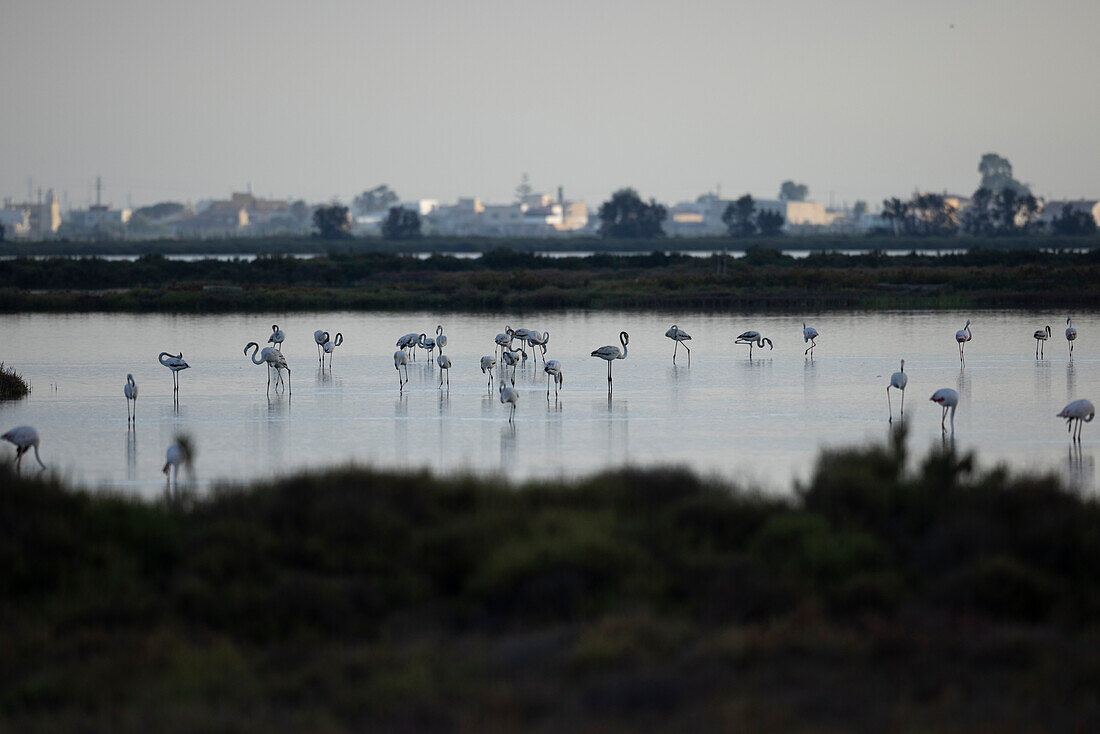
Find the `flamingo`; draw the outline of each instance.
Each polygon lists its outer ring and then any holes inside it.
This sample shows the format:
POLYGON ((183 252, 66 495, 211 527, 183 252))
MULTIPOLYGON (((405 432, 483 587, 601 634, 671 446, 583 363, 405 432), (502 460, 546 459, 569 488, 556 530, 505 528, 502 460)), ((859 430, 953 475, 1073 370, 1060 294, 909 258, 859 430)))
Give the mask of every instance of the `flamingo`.
POLYGON ((501 404, 510 403, 511 405, 509 417, 509 423, 512 423, 514 418, 518 401, 519 395, 518 391, 513 387, 507 386, 503 378, 500 381, 499 392, 501 404))
POLYGON ((1072 325, 1072 317, 1067 317, 1066 324, 1067 322, 1067 327, 1065 331, 1065 336, 1069 346, 1069 352, 1072 357, 1073 350, 1073 343, 1077 337, 1077 330, 1072 325))
POLYGON ((963 329, 956 332, 955 338, 959 345, 960 362, 962 361, 964 356, 964 344, 972 339, 970 328, 971 319, 967 319, 963 329))
POLYGON ((481 357, 480 362, 481 370, 483 374, 488 373, 488 377, 487 390, 489 390, 491 395, 491 385, 493 377, 492 370, 497 366, 497 360, 495 355, 486 355, 481 357))
MULTIPOLYGON (((324 353, 329 355, 329 367, 331 370, 332 363, 332 359, 335 348, 342 345, 343 341, 342 334, 338 332, 333 338, 326 341, 322 348, 324 353)), ((323 365, 323 358, 322 360, 322 367, 323 365)))
POLYGON ((1051 337, 1052 333, 1051 327, 1048 325, 1043 329, 1039 329, 1034 332, 1034 338, 1037 342, 1036 347, 1036 359, 1041 358, 1041 355, 1045 357, 1045 341, 1051 337))
POLYGON ((558 390, 563 384, 563 376, 560 362, 557 360, 551 360, 544 363, 544 371, 547 375, 547 399, 549 398, 550 380, 553 379, 555 391, 555 398, 558 394, 558 390))
POLYGON ((397 340, 396 345, 399 348, 403 350, 412 348, 413 352, 412 357, 415 361, 415 347, 419 337, 419 334, 413 333, 409 333, 402 336, 397 340))
POLYGON ((267 342, 272 343, 274 348, 281 350, 282 345, 285 340, 285 333, 276 325, 272 325, 272 333, 267 342))
POLYGON ((514 387, 515 381, 515 376, 516 368, 521 359, 521 352, 518 350, 506 350, 502 352, 502 361, 504 365, 512 367, 512 373, 511 382, 514 387))
POLYGON ((194 452, 190 440, 183 436, 178 436, 175 443, 169 446, 166 453, 166 462, 162 469, 166 477, 166 490, 171 492, 173 480, 178 491, 178 475, 180 466, 190 467, 194 456, 194 452))
POLYGON ((442 325, 437 325, 436 334, 437 335, 435 341, 437 346, 441 351, 447 344, 447 338, 443 331, 442 325))
POLYGON ((622 331, 619 336, 622 349, 613 345, 609 345, 603 346, 592 352, 590 356, 604 359, 608 364, 608 390, 609 394, 613 391, 612 374, 612 361, 619 359, 625 359, 627 356, 627 347, 629 340, 628 332, 622 331))
POLYGON ((44 471, 46 467, 40 459, 39 451, 40 437, 38 432, 33 426, 18 426, 3 434, 0 438, 13 444, 17 449, 15 466, 18 474, 20 472, 22 456, 33 447, 36 460, 44 471))
POLYGON ((819 332, 813 327, 808 327, 804 321, 802 331, 804 339, 804 343, 809 342, 810 346, 805 350, 804 354, 810 354, 811 356, 816 345, 815 340, 819 336, 819 332))
POLYGON ((427 337, 423 332, 418 337, 417 346, 428 352, 429 363, 431 361, 436 345, 435 339, 427 337))
POLYGON ((901 360, 900 370, 891 375, 889 384, 886 389, 888 398, 888 407, 890 410, 890 417, 889 422, 892 422, 892 407, 890 399, 890 389, 895 388, 901 391, 901 416, 903 419, 904 413, 904 398, 905 390, 908 381, 908 377, 904 371, 904 360, 901 360))
POLYGON ((506 333, 499 333, 495 336, 494 341, 496 345, 496 350, 501 350, 505 348, 511 349, 512 337, 508 332, 506 327, 506 333))
POLYGON ((450 358, 441 353, 437 358, 437 362, 440 368, 440 387, 442 390, 444 378, 443 376, 446 372, 446 379, 448 391, 449 391, 449 370, 452 364, 450 358))
POLYGON ((282 382, 281 371, 285 369, 288 374, 288 383, 290 376, 290 371, 284 355, 273 347, 267 347, 260 351, 257 342, 249 342, 244 348, 243 353, 248 356, 248 350, 252 349, 251 361, 256 365, 267 364, 267 391, 270 392, 270 372, 273 367, 277 373, 276 391, 282 382))
POLYGON ((399 375, 399 386, 403 391, 403 386, 408 380, 407 368, 408 362, 408 354, 402 349, 398 349, 393 356, 395 367, 399 375), (405 372, 404 377, 402 380, 401 371, 401 367, 405 366, 405 372))
POLYGON ((944 424, 949 408, 951 415, 951 432, 954 433, 954 419, 959 397, 958 392, 950 388, 941 388, 932 395, 930 400, 940 405, 942 409, 941 422, 941 430, 946 434, 946 429, 944 424))
MULTIPOLYGON (((665 333, 666 337, 671 339, 675 342, 673 358, 673 362, 676 363, 676 357, 679 345, 682 343, 692 339, 692 337, 687 332, 682 330, 676 325, 672 325, 665 333)), ((690 349, 685 342, 684 346, 688 353, 689 365, 690 363, 690 349)))
POLYGON ((1056 417, 1065 418, 1070 431, 1073 432, 1074 426, 1073 422, 1076 421, 1076 432, 1072 434, 1072 441, 1081 442, 1081 431, 1083 422, 1091 422, 1095 415, 1095 409, 1093 403, 1086 399, 1079 399, 1068 404, 1056 417))
POLYGON ((769 338, 761 336, 759 332, 755 330, 749 330, 739 335, 735 340, 735 344, 749 344, 750 348, 749 356, 751 360, 753 346, 762 348, 766 342, 770 350, 773 349, 773 343, 769 338))
POLYGON ((534 347, 540 347, 545 367, 546 360, 545 357, 547 344, 550 336, 548 331, 542 332, 535 330, 530 330, 527 339, 527 343, 532 349, 532 354, 535 354, 534 347))
POLYGON ((506 325, 506 332, 509 332, 513 338, 519 340, 519 346, 522 353, 522 359, 525 363, 527 359, 526 347, 528 338, 530 336, 531 330, 523 328, 512 330, 506 325))
POLYGON ((323 364, 323 347, 329 340, 329 332, 322 330, 316 330, 314 333, 314 337, 318 350, 319 362, 323 364))
POLYGON ((132 421, 136 423, 136 403, 138 395, 138 387, 133 378, 132 374, 127 374, 126 379, 126 383, 124 386, 123 391, 127 401, 128 424, 132 421), (131 400, 133 403, 133 417, 130 413, 130 408, 131 400))
POLYGON ((178 393, 178 372, 189 368, 188 363, 182 359, 182 352, 177 355, 172 355, 168 352, 161 352, 157 360, 164 366, 170 369, 173 377, 174 393, 178 393))

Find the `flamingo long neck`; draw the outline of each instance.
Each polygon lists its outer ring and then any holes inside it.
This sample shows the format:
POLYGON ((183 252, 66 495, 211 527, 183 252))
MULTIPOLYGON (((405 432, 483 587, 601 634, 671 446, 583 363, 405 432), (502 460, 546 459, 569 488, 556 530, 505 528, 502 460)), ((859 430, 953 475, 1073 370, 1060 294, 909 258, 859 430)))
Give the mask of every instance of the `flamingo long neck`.
POLYGON ((252 343, 250 345, 252 349, 252 353, 251 358, 252 362, 257 365, 263 364, 265 360, 258 358, 257 355, 259 348, 258 344, 252 343))
POLYGON ((167 352, 162 352, 158 357, 158 361, 163 365, 167 366, 167 358, 171 358, 174 356, 167 352))
POLYGON ((622 353, 619 359, 625 359, 627 356, 627 340, 624 336, 620 335, 620 341, 622 345, 622 353))

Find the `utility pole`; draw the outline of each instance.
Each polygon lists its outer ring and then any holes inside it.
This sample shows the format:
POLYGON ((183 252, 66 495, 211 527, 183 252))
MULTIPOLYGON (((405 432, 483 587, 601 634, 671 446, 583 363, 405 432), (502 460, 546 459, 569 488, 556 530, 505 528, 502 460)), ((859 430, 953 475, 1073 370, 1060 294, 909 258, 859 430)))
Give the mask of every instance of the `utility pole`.
POLYGON ((101 177, 97 175, 96 180, 96 205, 97 209, 101 207, 101 177))

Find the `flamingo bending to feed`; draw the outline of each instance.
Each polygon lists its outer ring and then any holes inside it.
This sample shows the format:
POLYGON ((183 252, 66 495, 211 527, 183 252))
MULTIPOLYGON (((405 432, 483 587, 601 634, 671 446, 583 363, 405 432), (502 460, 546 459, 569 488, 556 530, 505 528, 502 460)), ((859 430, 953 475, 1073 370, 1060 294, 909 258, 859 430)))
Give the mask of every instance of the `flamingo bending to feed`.
POLYGON ((425 333, 419 334, 416 346, 428 352, 429 364, 433 357, 436 346, 435 338, 429 338, 425 333))
POLYGON ((959 346, 960 361, 962 361, 964 356, 964 344, 972 339, 970 328, 971 319, 967 319, 963 329, 956 332, 955 338, 959 346))
POLYGON ((510 333, 512 338, 519 341, 519 346, 522 353, 522 360, 525 362, 527 358, 526 348, 529 335, 530 336, 531 330, 523 328, 513 330, 508 326, 506 326, 506 332, 510 333))
POLYGON ((123 391, 127 401, 128 424, 132 421, 136 423, 136 403, 138 395, 138 387, 133 378, 132 374, 127 374, 126 379, 126 383, 124 386, 123 391), (133 403, 133 413, 132 417, 130 412, 131 400, 133 403))
POLYGON ((946 433, 946 428, 944 424, 949 408, 951 415, 950 420, 952 433, 954 433, 954 419, 959 397, 957 390, 949 388, 941 388, 932 395, 930 400, 940 405, 942 409, 941 420, 941 430, 946 433))
POLYGON ((170 492, 174 483, 178 491, 178 476, 180 465, 190 468, 194 455, 193 447, 189 439, 180 435, 173 444, 168 447, 166 454, 166 462, 162 469, 166 477, 166 489, 170 492))
POLYGON ((405 350, 411 348, 413 351, 412 357, 415 361, 415 348, 420 334, 413 333, 409 333, 402 336, 397 340, 396 345, 399 349, 405 350))
POLYGON ((1079 399, 1068 404, 1056 417, 1065 418, 1070 431, 1073 433, 1072 439, 1077 442, 1081 442, 1081 431, 1083 422, 1091 422, 1095 415, 1095 409, 1093 403, 1086 399, 1079 399), (1073 432, 1074 426, 1074 421, 1076 421, 1076 431, 1073 432))
POLYGON ((1069 352, 1072 357, 1074 343, 1077 337, 1077 330, 1072 325, 1072 317, 1067 317, 1066 324, 1067 322, 1067 327, 1065 331, 1065 336, 1069 346, 1069 352))
POLYGON ((403 386, 408 380, 407 368, 408 360, 408 355, 404 350, 398 349, 393 356, 395 367, 399 375, 399 386, 403 391, 403 386), (402 365, 405 367, 405 373, 402 379, 401 370, 402 365))
POLYGON ((281 346, 285 340, 285 333, 276 325, 272 325, 272 333, 268 341, 269 343, 273 344, 274 348, 281 350, 281 346))
POLYGON ((446 383, 449 392, 449 370, 452 364, 450 358, 443 354, 440 354, 437 359, 437 362, 440 368, 440 384, 439 386, 442 390, 444 378, 444 373, 446 373, 446 383))
POLYGON ((40 458, 39 452, 40 438, 38 431, 33 426, 18 426, 3 434, 0 438, 13 444, 16 448, 16 460, 15 465, 18 474, 20 472, 22 456, 33 446, 35 458, 43 470, 47 469, 40 458))
POLYGON ((1041 356, 1045 356, 1045 341, 1051 338, 1052 332, 1051 328, 1048 324, 1044 329, 1040 329, 1035 331, 1033 336, 1037 343, 1036 346, 1036 358, 1041 358, 1041 356))
POLYGON ((480 363, 481 371, 488 374, 487 390, 491 391, 491 384, 493 379, 492 370, 497 366, 497 360, 495 355, 485 355, 480 358, 480 363))
POLYGON ((892 407, 890 399, 890 389, 894 388, 901 391, 901 416, 903 419, 904 413, 904 399, 905 389, 907 385, 908 377, 904 371, 904 360, 901 360, 900 370, 891 375, 889 384, 886 389, 888 398, 888 407, 890 411, 890 417, 889 422, 892 422, 892 407))
POLYGON ((182 359, 182 352, 177 355, 173 355, 168 352, 162 352, 158 357, 158 362, 171 370, 173 377, 174 393, 178 393, 178 372, 189 368, 188 363, 182 359))
MULTIPOLYGON (((693 339, 687 332, 682 330, 677 325, 673 325, 665 332, 665 336, 673 340, 675 344, 674 348, 673 361, 675 364, 678 348, 681 343, 693 339)), ((687 352, 690 365, 690 349, 686 343, 684 345, 687 352)))
POLYGON ((509 423, 513 422, 518 402, 519 394, 517 390, 513 387, 506 385, 505 381, 501 377, 499 389, 500 400, 501 404, 510 403, 509 423))
POLYGON ((314 333, 314 337, 318 350, 319 363, 323 363, 323 348, 330 338, 328 332, 323 330, 316 330, 314 333))
MULTIPOLYGON (((342 334, 338 332, 332 339, 327 340, 322 347, 323 353, 329 355, 329 367, 331 370, 332 363, 332 359, 335 348, 343 344, 343 339, 342 334)), ((323 359, 322 361, 322 367, 323 365, 323 359)))
POLYGON ((613 391, 612 372, 612 361, 619 359, 625 359, 627 356, 627 347, 629 340, 628 332, 622 331, 619 336, 622 349, 613 345, 609 345, 603 346, 592 352, 590 356, 604 359, 608 365, 608 390, 609 394, 613 391))
POLYGON ((749 330, 739 335, 735 340, 735 344, 749 344, 750 348, 749 356, 751 360, 753 346, 763 348, 765 342, 770 349, 774 349, 771 338, 763 337, 757 330, 749 330))
POLYGON ((816 345, 815 340, 819 336, 819 332, 813 327, 808 327, 804 321, 802 331, 804 339, 804 343, 809 342, 810 346, 805 350, 804 354, 810 354, 811 356, 816 345))
POLYGON ((518 350, 506 350, 502 352, 502 361, 504 365, 512 367, 511 382, 514 387, 516 368, 521 360, 521 352, 518 350))
POLYGON ((504 348, 511 349, 512 338, 511 334, 506 332, 507 333, 498 333, 494 339, 498 351, 502 351, 504 348))
POLYGON ((546 361, 545 357, 546 349, 550 336, 548 331, 542 332, 535 330, 530 330, 527 339, 527 343, 532 349, 532 354, 535 354, 534 348, 539 346, 545 367, 546 361))
POLYGON ((290 376, 290 369, 282 352, 271 347, 266 347, 260 351, 257 342, 250 342, 244 347, 243 354, 248 355, 249 348, 253 350, 251 360, 255 365, 267 364, 267 390, 269 394, 271 385, 270 374, 271 368, 276 370, 276 392, 279 385, 283 384, 281 371, 285 369, 288 374, 288 383, 290 376))
POLYGON ((558 394, 559 389, 563 384, 563 376, 560 362, 557 360, 551 360, 544 363, 544 371, 547 375, 547 398, 549 398, 550 380, 554 379, 555 398, 558 394))

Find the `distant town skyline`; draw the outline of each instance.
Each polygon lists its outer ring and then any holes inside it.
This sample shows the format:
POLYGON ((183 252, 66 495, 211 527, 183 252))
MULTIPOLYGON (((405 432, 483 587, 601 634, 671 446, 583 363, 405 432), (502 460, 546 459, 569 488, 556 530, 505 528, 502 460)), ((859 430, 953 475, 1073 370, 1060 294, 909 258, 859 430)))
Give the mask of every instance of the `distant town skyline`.
POLYGON ((28 182, 66 194, 74 207, 90 201, 96 175, 103 176, 105 203, 140 206, 166 200, 194 201, 252 187, 258 195, 349 202, 360 191, 386 182, 404 199, 473 197, 508 202, 524 171, 537 191, 557 190, 596 206, 622 185, 667 202, 689 200, 720 185, 724 195, 774 196, 784 179, 805 182, 814 200, 850 204, 923 190, 970 194, 977 186, 980 155, 995 151, 1012 161, 1017 177, 1047 199, 1100 196, 1100 138, 1094 133, 1100 107, 1088 70, 1100 68, 1100 4, 1087 0, 1037 4, 992 0, 906 4, 847 0, 802 6, 744 5, 711 0, 673 4, 649 0, 540 3, 333 2, 314 7, 280 0, 174 5, 111 0, 90 4, 7 2, 0 34, 0 197, 26 198, 28 182))

